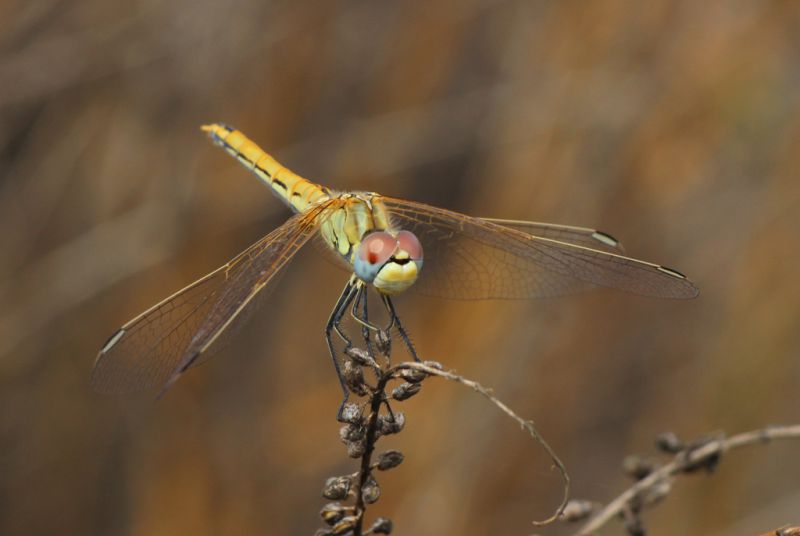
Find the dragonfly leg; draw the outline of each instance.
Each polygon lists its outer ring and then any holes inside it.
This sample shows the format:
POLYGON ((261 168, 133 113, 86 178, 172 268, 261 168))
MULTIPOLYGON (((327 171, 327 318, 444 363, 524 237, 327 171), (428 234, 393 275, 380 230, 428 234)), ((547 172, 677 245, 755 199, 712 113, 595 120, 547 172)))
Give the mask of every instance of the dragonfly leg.
POLYGON ((359 287, 356 285, 355 278, 351 278, 346 285, 337 302, 333 310, 326 326, 325 333, 326 340, 329 350, 343 393, 343 399, 337 413, 337 419, 343 422, 343 411, 349 397, 349 391, 341 370, 333 343, 332 338, 333 331, 343 338, 348 346, 351 346, 351 341, 339 330, 339 325, 350 304, 357 295, 359 287))
POLYGON ((362 336, 365 342, 369 355, 374 358, 375 355, 373 350, 371 337, 370 334, 370 329, 378 329, 368 321, 368 291, 367 287, 362 285, 358 295, 355 300, 351 312, 351 316, 362 324, 362 336), (360 305, 361 310, 358 311, 360 305))
POLYGON ((355 321, 359 323, 362 327, 362 331, 365 330, 380 331, 379 327, 369 322, 367 316, 367 287, 363 285, 359 290, 359 294, 353 305, 351 312, 351 315, 355 321), (358 312, 358 306, 361 301, 363 297, 363 303, 362 312, 358 312))
POLYGON ((332 324, 332 328, 343 342, 345 343, 345 350, 350 349, 353 345, 352 341, 340 327, 341 321, 345 314, 351 302, 358 297, 360 290, 358 283, 350 280, 347 287, 340 298, 340 304, 338 301, 333 313, 339 312, 338 316, 331 314, 331 320, 336 319, 332 324))
POLYGON ((414 360, 418 362, 421 362, 407 332, 404 328, 397 314, 391 298, 387 295, 381 294, 382 299, 390 317, 390 323, 387 332, 394 326, 396 326, 398 331, 407 347, 414 360))

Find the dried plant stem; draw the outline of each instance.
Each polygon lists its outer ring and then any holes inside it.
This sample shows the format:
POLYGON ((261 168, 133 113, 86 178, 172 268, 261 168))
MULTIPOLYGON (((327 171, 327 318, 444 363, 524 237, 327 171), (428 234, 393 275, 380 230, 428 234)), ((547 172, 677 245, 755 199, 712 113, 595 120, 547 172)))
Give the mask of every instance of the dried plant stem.
POLYGON ((405 415, 393 412, 391 404, 400 403, 418 394, 425 380, 433 376, 441 377, 468 387, 480 394, 520 425, 547 453, 559 471, 564 483, 564 497, 552 516, 542 521, 533 521, 538 526, 553 523, 560 518, 568 503, 570 482, 565 466, 537 430, 533 422, 522 419, 488 389, 476 382, 444 369, 439 363, 431 361, 421 362, 388 297, 382 299, 390 318, 387 329, 376 328, 368 319, 367 306, 369 300, 362 287, 356 287, 354 293, 349 285, 345 291, 343 305, 338 305, 332 325, 345 342, 342 362, 335 361, 343 385, 350 394, 367 399, 365 403, 347 403, 347 396, 340 409, 338 416, 343 425, 338 434, 347 447, 348 456, 360 459, 358 471, 354 474, 332 477, 326 481, 322 495, 333 502, 325 505, 319 513, 328 527, 317 531, 317 536, 361 536, 392 533, 393 524, 390 519, 379 517, 365 530, 364 523, 367 506, 376 502, 382 493, 375 472, 391 470, 402 463, 404 455, 396 450, 388 450, 377 455, 377 462, 372 462, 376 444, 381 437, 399 433, 404 427, 405 415), (359 323, 365 348, 354 347, 352 340, 340 331, 341 314, 338 308, 351 307, 351 317, 359 323), (396 330, 414 360, 393 365, 390 360, 392 348, 391 329, 396 330), (365 377, 365 370, 374 373, 375 382, 370 382, 365 377), (394 381, 401 382, 389 392, 389 384, 394 381), (383 357, 380 365, 375 356, 383 357), (352 506, 342 503, 352 500, 352 506))
POLYGON ((592 534, 603 526, 611 519, 621 514, 638 497, 674 476, 701 466, 706 462, 712 462, 724 452, 751 445, 765 444, 775 440, 800 439, 800 425, 789 425, 787 426, 773 426, 743 433, 727 438, 714 439, 694 449, 685 450, 678 453, 671 462, 659 468, 637 482, 604 507, 595 515, 577 532, 575 536, 587 536, 592 534))
POLYGON ((470 380, 452 372, 434 368, 424 363, 412 362, 397 364, 394 369, 412 369, 421 371, 434 376, 438 376, 463 385, 469 387, 483 396, 517 423, 533 437, 535 441, 541 445, 551 459, 554 465, 559 471, 564 483, 562 501, 553 514, 549 517, 541 521, 533 521, 533 524, 539 526, 546 525, 558 520, 569 500, 570 478, 564 465, 554 451, 539 433, 533 422, 522 419, 504 403, 493 395, 492 391, 484 387, 477 382, 470 380))
POLYGON ((344 365, 345 376, 353 392, 367 398, 365 406, 350 404, 346 406, 343 417, 347 424, 339 431, 351 457, 360 458, 359 469, 352 474, 329 478, 322 495, 337 502, 327 504, 320 513, 330 528, 318 530, 317 535, 334 536, 362 536, 391 533, 393 525, 387 518, 379 518, 367 529, 364 525, 367 506, 378 500, 380 490, 374 472, 390 470, 402 462, 403 454, 395 450, 383 452, 373 461, 376 444, 381 437, 401 432, 406 418, 402 414, 393 412, 389 402, 401 402, 417 394, 426 378, 436 376, 464 385, 479 393, 528 432, 545 450, 560 473, 564 483, 564 497, 554 514, 542 521, 532 522, 538 526, 549 524, 559 519, 568 502, 570 480, 564 465, 552 449, 537 431, 533 423, 520 417, 488 389, 474 381, 444 369, 436 362, 407 362, 381 367, 366 352, 350 348, 349 355, 351 360, 344 365), (372 385, 365 381, 361 369, 365 365, 376 373, 376 382, 372 385), (389 392, 389 383, 396 380, 404 382, 389 392), (349 498, 353 500, 352 507, 340 502, 349 498))
POLYGON ((386 399, 385 391, 387 383, 396 377, 391 370, 380 375, 378 383, 371 395, 370 404, 370 413, 368 417, 364 451, 356 478, 357 485, 355 495, 357 520, 353 532, 355 536, 361 536, 363 528, 364 515, 366 507, 362 492, 363 488, 371 474, 372 468, 372 456, 378 436, 378 425, 381 405, 386 399))

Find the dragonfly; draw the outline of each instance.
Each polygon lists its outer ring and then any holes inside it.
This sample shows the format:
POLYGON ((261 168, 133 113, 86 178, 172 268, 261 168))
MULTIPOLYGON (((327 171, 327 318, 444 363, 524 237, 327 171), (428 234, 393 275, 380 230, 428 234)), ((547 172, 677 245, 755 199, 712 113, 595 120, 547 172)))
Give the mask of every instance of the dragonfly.
POLYGON ((294 211, 293 217, 219 268, 138 315, 115 332, 102 347, 95 362, 91 382, 96 391, 108 393, 134 392, 161 386, 161 394, 190 368, 202 362, 215 342, 238 321, 263 289, 273 284, 295 254, 314 237, 331 257, 352 272, 326 324, 325 339, 344 393, 343 409, 349 392, 341 372, 333 336, 351 343, 341 326, 348 313, 366 328, 377 329, 366 317, 367 289, 374 288, 414 358, 419 359, 397 314, 391 297, 410 289, 425 295, 457 299, 523 299, 566 295, 592 287, 609 287, 645 296, 681 299, 697 297, 698 287, 677 270, 625 256, 621 243, 609 234, 589 228, 542 223, 473 217, 443 208, 369 192, 340 192, 314 183, 285 168, 240 131, 221 123, 201 127, 214 142, 252 172, 294 211))

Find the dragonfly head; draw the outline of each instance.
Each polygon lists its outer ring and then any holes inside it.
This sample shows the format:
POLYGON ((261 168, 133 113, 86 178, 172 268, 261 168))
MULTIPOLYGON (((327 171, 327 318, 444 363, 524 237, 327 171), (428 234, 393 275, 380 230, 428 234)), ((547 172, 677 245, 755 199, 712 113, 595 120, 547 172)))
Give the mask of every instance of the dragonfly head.
POLYGON ((374 285, 377 290, 385 294, 397 294, 409 288, 416 280, 423 263, 423 253, 421 244, 415 235, 409 231, 402 230, 395 235, 385 231, 377 231, 366 235, 357 249, 354 264, 354 271, 359 278, 374 285))

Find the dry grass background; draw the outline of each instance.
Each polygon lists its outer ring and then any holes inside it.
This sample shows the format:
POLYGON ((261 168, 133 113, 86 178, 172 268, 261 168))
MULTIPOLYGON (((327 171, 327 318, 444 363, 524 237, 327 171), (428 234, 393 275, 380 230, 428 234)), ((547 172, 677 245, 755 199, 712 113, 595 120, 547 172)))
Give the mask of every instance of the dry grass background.
MULTIPOLYGON (((214 268, 284 220, 288 212, 255 179, 202 137, 199 124, 225 120, 243 130, 294 171, 339 189, 367 189, 441 205, 472 214, 596 226, 620 237, 632 255, 680 268, 701 285, 701 298, 690 302, 659 301, 605 291, 555 300, 523 302, 452 302, 406 296, 398 304, 421 352, 489 385, 522 415, 533 418, 572 471, 575 495, 607 501, 626 484, 617 467, 625 453, 649 450, 654 436, 668 428, 687 438, 716 429, 733 432, 800 419, 800 283, 800 4, 790 1, 460 1, 410 2, 104 1, 4 0, 0 10, 0 534, 310 534, 316 526, 323 478, 352 468, 337 438, 338 385, 325 350, 321 329, 346 276, 308 251, 298 257, 264 307, 228 350, 178 383, 165 399, 104 397, 89 391, 88 376, 97 349, 114 329, 149 305, 214 268)), ((430 381, 420 396, 407 403, 408 430, 382 446, 404 450, 408 462, 383 479, 384 496, 372 512, 395 518, 398 534, 523 534, 557 502, 561 489, 542 452, 490 407, 458 387, 430 381)), ((689 480, 645 519, 653 534, 756 534, 799 518, 800 474, 797 445, 782 444, 730 456, 714 477, 689 480)), ((541 533, 565 534, 570 528, 555 527, 541 533)))

